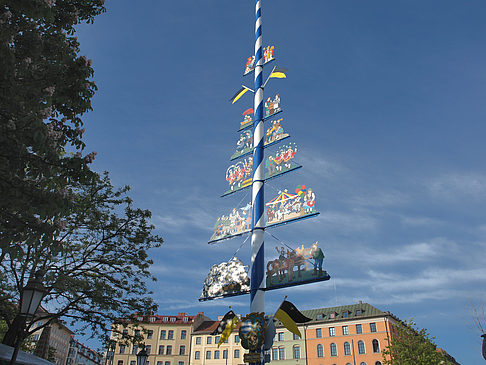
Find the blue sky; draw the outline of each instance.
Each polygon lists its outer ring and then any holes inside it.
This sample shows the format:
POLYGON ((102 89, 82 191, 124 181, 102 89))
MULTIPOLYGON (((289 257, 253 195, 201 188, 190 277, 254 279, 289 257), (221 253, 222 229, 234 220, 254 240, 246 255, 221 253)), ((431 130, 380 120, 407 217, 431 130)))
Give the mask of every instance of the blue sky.
MULTIPOLYGON (((285 295, 301 309, 350 304, 362 300, 405 319, 412 317, 435 336, 437 343, 463 364, 481 364, 479 333, 474 329, 468 303, 486 303, 486 225, 484 210, 486 204, 485 125, 486 65, 486 3, 482 1, 300 0, 263 0, 263 43, 275 45, 276 65, 290 69, 287 80, 271 80, 265 91, 266 97, 280 93, 285 127, 300 150, 295 159, 303 168, 267 183, 266 200, 273 198, 279 190, 305 184, 316 190, 318 217, 275 229, 271 233, 292 246, 319 241, 326 256, 324 265, 332 277, 331 281, 269 292, 266 296, 266 311, 273 312, 285 295)), ((94 110, 85 116, 87 150, 98 152, 94 168, 109 171, 115 185, 130 184, 136 205, 153 211, 153 221, 166 244, 151 253, 158 282, 154 287, 159 313, 204 312, 214 319, 231 305, 239 314, 249 312, 248 296, 199 303, 203 280, 212 265, 230 259, 244 239, 238 238, 215 245, 207 245, 215 219, 251 196, 246 191, 219 198, 226 189, 225 172, 236 144, 241 113, 253 104, 249 94, 232 106, 228 101, 242 82, 253 85, 252 76, 242 77, 245 62, 254 49, 254 1, 128 1, 107 1, 107 13, 99 16, 94 25, 78 27, 83 53, 93 60, 98 91, 93 101, 94 110)), ((267 235, 266 250, 268 259, 274 258, 277 242, 267 235)), ((237 256, 249 265, 249 243, 244 244, 237 256)))

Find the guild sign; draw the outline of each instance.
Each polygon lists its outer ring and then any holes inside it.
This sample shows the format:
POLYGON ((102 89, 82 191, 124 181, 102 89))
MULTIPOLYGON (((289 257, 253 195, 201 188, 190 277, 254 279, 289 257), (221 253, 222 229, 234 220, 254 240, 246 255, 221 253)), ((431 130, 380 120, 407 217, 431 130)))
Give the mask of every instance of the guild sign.
MULTIPOLYGON (((274 46, 268 46, 263 48, 263 64, 265 64, 276 59, 273 57, 274 51, 274 46)), ((245 67, 244 76, 250 73, 254 70, 254 59, 255 59, 254 55, 247 59, 246 65, 245 67)))
POLYGON ((287 222, 294 221, 315 216, 319 214, 315 208, 316 197, 314 191, 304 185, 299 185, 296 189, 294 194, 290 193, 286 190, 282 191, 273 199, 266 204, 267 208, 267 227, 287 222))
POLYGON ((263 312, 254 312, 249 314, 243 318, 241 326, 239 330, 239 334, 241 341, 242 347, 250 351, 259 352, 264 342, 264 336, 266 328, 266 323, 263 312))
POLYGON ((248 232, 251 230, 251 203, 249 203, 243 207, 238 209, 234 208, 230 214, 226 216, 224 215, 218 218, 213 230, 213 234, 210 239, 209 243, 211 243, 225 239, 238 236, 248 232))
POLYGON ((311 282, 329 280, 330 276, 322 267, 324 257, 324 253, 318 245, 318 242, 314 242, 309 248, 299 247, 293 250, 286 249, 285 247, 276 247, 279 257, 267 263, 266 282, 266 290, 303 284, 311 282))

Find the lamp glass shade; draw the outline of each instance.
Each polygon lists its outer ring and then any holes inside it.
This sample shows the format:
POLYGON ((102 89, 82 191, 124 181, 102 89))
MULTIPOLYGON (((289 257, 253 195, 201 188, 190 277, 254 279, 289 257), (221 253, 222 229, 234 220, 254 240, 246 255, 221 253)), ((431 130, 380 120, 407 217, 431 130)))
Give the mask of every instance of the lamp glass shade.
POLYGON ((27 316, 34 316, 46 292, 45 288, 42 283, 38 279, 30 280, 24 288, 22 294, 22 301, 20 307, 20 314, 27 316))
POLYGON ((147 360, 148 356, 147 352, 145 348, 145 346, 137 355, 137 365, 146 365, 147 360))

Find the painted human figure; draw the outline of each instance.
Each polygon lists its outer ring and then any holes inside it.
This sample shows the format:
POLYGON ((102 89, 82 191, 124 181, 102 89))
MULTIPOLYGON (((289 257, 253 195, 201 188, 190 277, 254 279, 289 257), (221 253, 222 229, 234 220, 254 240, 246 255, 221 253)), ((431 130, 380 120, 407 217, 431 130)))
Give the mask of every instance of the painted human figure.
POLYGON ((280 102, 280 99, 279 94, 277 94, 274 99, 273 104, 274 111, 275 111, 279 110, 280 106, 279 107, 280 102))
POLYGON ((322 265, 324 257, 325 257, 322 250, 317 245, 317 243, 315 243, 313 249, 312 257, 314 260, 314 269, 313 276, 317 275, 317 270, 319 270, 318 275, 322 277, 323 272, 322 271, 322 265))
POLYGON ((313 207, 315 204, 315 193, 309 188, 306 193, 304 199, 304 208, 305 214, 308 214, 312 213, 313 209, 313 207))

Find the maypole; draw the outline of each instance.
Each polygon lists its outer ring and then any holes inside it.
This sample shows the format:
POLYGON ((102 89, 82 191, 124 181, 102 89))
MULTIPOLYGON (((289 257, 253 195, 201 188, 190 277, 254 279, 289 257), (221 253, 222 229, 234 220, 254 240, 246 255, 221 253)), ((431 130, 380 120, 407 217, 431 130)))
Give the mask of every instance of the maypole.
POLYGON ((255 11, 256 15, 255 30, 255 57, 254 61, 255 69, 254 88, 255 86, 254 101, 254 132, 253 171, 252 194, 252 221, 251 254, 250 307, 250 312, 264 312, 264 293, 263 288, 265 283, 264 262, 264 230, 265 226, 264 217, 264 165, 263 161, 264 151, 264 131, 263 108, 263 67, 262 34, 261 0, 256 0, 256 4, 255 11))

